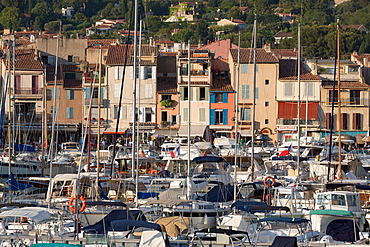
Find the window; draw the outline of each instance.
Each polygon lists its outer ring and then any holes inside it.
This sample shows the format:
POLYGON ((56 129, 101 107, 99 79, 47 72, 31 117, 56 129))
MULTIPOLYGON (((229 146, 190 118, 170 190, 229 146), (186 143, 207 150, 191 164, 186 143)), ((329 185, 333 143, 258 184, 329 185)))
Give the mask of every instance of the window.
POLYGON ((199 100, 202 101, 206 100, 206 91, 205 87, 200 87, 199 90, 199 100))
POLYGON ((358 72, 358 67, 356 66, 349 66, 348 68, 348 72, 351 73, 358 72))
POLYGON ((177 115, 171 115, 171 123, 172 125, 177 124, 177 115))
POLYGON ((215 93, 215 103, 223 103, 223 93, 215 93))
POLYGON ((285 83, 284 84, 284 96, 293 96, 293 83, 289 82, 285 83))
POLYGON ((73 55, 68 55, 68 62, 73 62, 73 55))
POLYGON ((143 97, 148 98, 152 98, 153 96, 153 89, 152 84, 145 84, 145 96, 143 97))
POLYGON ((152 109, 150 108, 145 108, 145 117, 144 115, 145 119, 145 122, 152 122, 152 109))
POLYGON ((265 124, 269 124, 269 119, 265 119, 265 124))
POLYGON ((223 110, 215 110, 215 123, 216 125, 220 125, 223 124, 224 115, 223 114, 223 110))
POLYGON ((57 107, 53 107, 52 105, 51 110, 51 114, 56 117, 58 117, 58 108, 57 107))
POLYGON ((326 116, 326 129, 331 129, 331 124, 332 118, 331 113, 327 113, 325 114, 326 116))
POLYGON ((183 100, 188 100, 189 97, 188 92, 188 87, 184 87, 183 90, 183 100))
POLYGON ((268 107, 269 106, 269 102, 267 100, 265 103, 265 107, 268 107))
POLYGON ((166 111, 162 111, 161 114, 161 122, 167 122, 168 120, 168 112, 166 111))
POLYGON ((336 90, 330 90, 329 93, 329 102, 333 102, 335 104, 339 103, 338 102, 338 91, 336 90))
MULTIPOLYGON (((120 114, 120 119, 126 119, 127 117, 127 107, 126 105, 122 105, 121 107, 120 114)), ((117 119, 118 117, 119 106, 117 105, 115 105, 113 111, 114 109, 114 119, 117 119)), ((94 109, 93 107, 92 109, 94 109)))
POLYGON ((349 126, 348 125, 348 114, 346 113, 341 113, 341 128, 345 130, 347 130, 349 126))
POLYGON ((250 121, 251 119, 251 109, 249 108, 241 108, 240 120, 243 121, 250 121))
POLYGON ((74 73, 65 73, 65 79, 76 79, 76 74, 74 73))
POLYGON ((269 80, 267 78, 265 81, 265 85, 269 85, 269 80))
POLYGON ((249 87, 250 89, 249 85, 242 85, 242 99, 249 99, 250 95, 249 94, 249 87))
POLYGON ((73 115, 73 107, 67 107, 67 111, 66 112, 67 118, 72 119, 70 118, 74 118, 73 115))
POLYGON ((350 104, 353 105, 360 105, 360 90, 350 90, 350 104))
POLYGON ((161 100, 171 100, 172 99, 172 95, 168 95, 164 94, 162 95, 161 96, 161 100))
POLYGON ((145 78, 152 79, 153 78, 152 75, 153 77, 152 72, 152 68, 150 67, 146 67, 145 70, 146 73, 145 78))
POLYGON ((39 85, 38 81, 39 77, 37 76, 32 76, 32 94, 38 94, 39 92, 39 85))
POLYGON ((357 130, 361 130, 362 128, 361 114, 359 113, 353 113, 353 129, 357 130))
POLYGON ((67 99, 70 100, 74 100, 74 90, 67 90, 67 99))

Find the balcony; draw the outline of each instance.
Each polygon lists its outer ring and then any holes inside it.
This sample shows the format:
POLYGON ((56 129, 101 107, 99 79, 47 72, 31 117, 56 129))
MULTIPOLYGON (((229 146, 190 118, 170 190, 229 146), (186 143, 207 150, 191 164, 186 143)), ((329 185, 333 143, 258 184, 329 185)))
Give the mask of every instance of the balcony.
MULTIPOLYGON (((342 98, 341 101, 341 105, 344 106, 369 106, 370 104, 369 105, 370 100, 366 98, 355 97, 353 98, 342 98)), ((328 97, 327 99, 326 97, 326 103, 325 101, 326 106, 331 106, 332 104, 332 99, 328 97)), ((338 99, 339 98, 335 98, 334 101, 334 105, 337 105, 338 99)))
MULTIPOLYGON (((191 76, 208 76, 208 70, 191 70, 190 73, 191 76)), ((180 75, 188 75, 188 69, 186 68, 181 68, 180 71, 180 75)))
MULTIPOLYGON (((91 106, 94 107, 98 107, 99 105, 99 99, 95 98, 91 99, 91 106)), ((100 103, 100 107, 102 107, 106 108, 105 106, 109 105, 108 104, 108 100, 106 99, 101 99, 100 103)), ((89 106, 90 104, 90 98, 85 98, 85 106, 89 106)))
POLYGON ((43 89, 41 88, 16 88, 14 91, 15 97, 18 98, 38 98, 42 97, 43 93, 43 89))
MULTIPOLYGON (((281 125, 280 126, 284 125, 297 126, 298 124, 298 120, 296 119, 277 119, 277 125, 281 125)), ((310 127, 318 127, 320 124, 319 120, 307 120, 307 125, 310 127)), ((305 119, 301 119, 299 123, 300 123, 301 126, 305 126, 306 125, 306 121, 305 119)))

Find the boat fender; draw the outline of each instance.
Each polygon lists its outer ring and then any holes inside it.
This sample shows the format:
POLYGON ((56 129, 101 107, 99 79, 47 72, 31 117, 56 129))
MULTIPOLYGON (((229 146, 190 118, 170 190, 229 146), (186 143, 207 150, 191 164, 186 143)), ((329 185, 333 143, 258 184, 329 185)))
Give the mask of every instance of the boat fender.
POLYGON ((158 173, 158 171, 156 170, 152 170, 151 173, 153 175, 157 175, 158 173))
POLYGON ((275 184, 275 178, 274 178, 270 176, 266 176, 264 179, 263 184, 264 182, 265 187, 273 187, 275 184), (271 182, 269 183, 266 181, 271 180, 271 182))
POLYGON ((70 210, 74 213, 76 212, 76 210, 74 206, 74 200, 77 199, 81 201, 82 205, 80 209, 79 210, 80 214, 81 213, 86 209, 86 203, 85 198, 81 195, 75 195, 71 197, 69 201, 69 206, 70 210))

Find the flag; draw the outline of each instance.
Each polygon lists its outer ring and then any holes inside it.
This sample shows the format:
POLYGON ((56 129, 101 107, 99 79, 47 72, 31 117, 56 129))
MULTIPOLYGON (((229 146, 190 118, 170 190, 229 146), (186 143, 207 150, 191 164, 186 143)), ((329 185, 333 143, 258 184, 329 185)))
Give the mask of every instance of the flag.
POLYGON ((174 153, 176 157, 180 156, 180 146, 179 146, 176 148, 175 149, 174 153))
POLYGON ((170 151, 170 154, 172 159, 175 158, 175 155, 174 151, 170 151))
POLYGON ((287 150, 282 151, 280 154, 280 156, 285 156, 290 155, 290 153, 292 150, 292 145, 291 143, 287 150))

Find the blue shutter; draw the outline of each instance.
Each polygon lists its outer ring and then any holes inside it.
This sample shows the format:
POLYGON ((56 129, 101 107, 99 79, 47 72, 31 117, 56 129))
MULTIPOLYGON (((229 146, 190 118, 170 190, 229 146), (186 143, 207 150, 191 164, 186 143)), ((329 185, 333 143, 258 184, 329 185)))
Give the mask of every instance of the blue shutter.
POLYGON ((258 88, 255 88, 255 99, 258 99, 258 88))
POLYGON ((86 87, 86 95, 85 93, 86 97, 86 98, 90 98, 90 87, 86 87))
POLYGON ((52 99, 57 98, 58 98, 58 88, 52 88, 51 91, 51 97, 52 99))
POLYGON ((210 93, 210 103, 215 103, 215 93, 210 93))
POLYGON ((210 124, 213 125, 215 124, 215 109, 211 109, 210 112, 210 124))
POLYGON ((223 112, 223 125, 228 125, 228 109, 224 109, 223 112))
POLYGON ((66 113, 67 117, 68 118, 73 118, 73 107, 67 107, 67 115, 66 113))
POLYGON ((100 90, 100 97, 103 98, 104 98, 104 88, 101 87, 100 90))
POLYGON ((249 85, 242 85, 242 99, 249 99, 249 85))
POLYGON ((256 64, 256 72, 259 72, 259 66, 260 65, 256 64))
POLYGON ((249 64, 241 64, 241 73, 248 73, 249 64))
POLYGON ((223 103, 228 103, 228 93, 223 93, 223 103))

